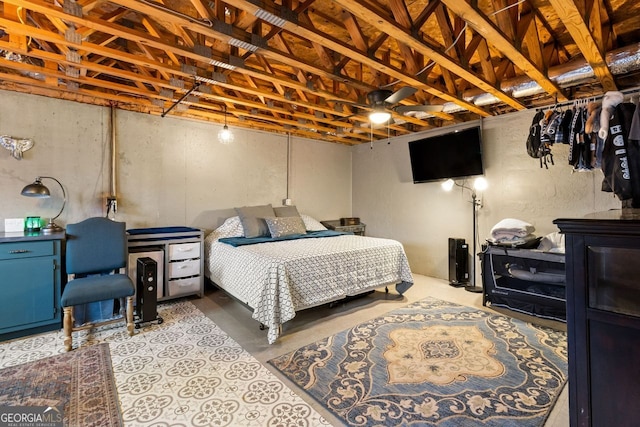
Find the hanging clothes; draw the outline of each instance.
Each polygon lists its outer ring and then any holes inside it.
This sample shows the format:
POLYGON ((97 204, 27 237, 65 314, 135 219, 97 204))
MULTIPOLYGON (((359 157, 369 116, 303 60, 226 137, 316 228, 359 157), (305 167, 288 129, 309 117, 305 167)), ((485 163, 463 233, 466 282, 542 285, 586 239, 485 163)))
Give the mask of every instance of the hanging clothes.
POLYGON ((585 113, 584 109, 581 105, 580 107, 574 107, 575 110, 573 114, 569 132, 568 141, 569 145, 568 164, 574 167, 577 161, 578 152, 577 146, 580 136, 584 131, 584 119, 585 113))
POLYGON ((628 139, 629 131, 635 110, 635 105, 631 103, 621 103, 616 106, 608 124, 608 131, 603 150, 602 169, 604 176, 601 191, 612 192, 621 200, 633 199, 634 193, 639 192, 633 188, 640 189, 640 159, 636 153, 632 152, 634 159, 630 157, 628 150, 628 139), (635 169, 633 174, 631 168, 635 169))
POLYGON ((576 101, 572 107, 563 111, 558 109, 557 105, 548 110, 537 111, 531 125, 526 145, 528 154, 532 157, 540 159, 540 167, 548 167, 548 163, 554 164, 551 153, 551 146, 555 143, 569 144, 568 163, 573 167, 573 171, 591 171, 599 169, 605 174, 601 190, 612 192, 621 200, 632 200, 640 207, 640 98, 634 103, 624 102, 624 93, 611 90, 604 95, 601 102, 576 101))
POLYGON ((529 156, 540 160, 540 167, 544 167, 548 168, 548 162, 553 163, 553 157, 550 150, 550 145, 548 137, 546 138, 546 142, 543 142, 542 137, 542 129, 545 117, 545 113, 539 110, 535 115, 532 121, 526 143, 527 152, 529 156))
POLYGON ((569 144, 569 139, 571 126, 574 113, 574 109, 568 109, 563 111, 560 122, 558 126, 556 133, 555 143, 560 143, 569 144))
POLYGON ((632 121, 630 126, 629 133, 629 140, 633 140, 640 141, 640 96, 636 102, 636 106, 632 121))
MULTIPOLYGON (((591 144, 593 133, 586 132, 587 124, 594 116, 596 110, 600 107, 595 105, 590 113, 588 108, 581 108, 575 121, 571 121, 574 125, 573 132, 573 139, 570 145, 570 149, 569 164, 573 166, 573 170, 582 172, 591 170, 591 144)), ((594 121, 590 121, 589 125, 592 130, 594 126, 594 121)))

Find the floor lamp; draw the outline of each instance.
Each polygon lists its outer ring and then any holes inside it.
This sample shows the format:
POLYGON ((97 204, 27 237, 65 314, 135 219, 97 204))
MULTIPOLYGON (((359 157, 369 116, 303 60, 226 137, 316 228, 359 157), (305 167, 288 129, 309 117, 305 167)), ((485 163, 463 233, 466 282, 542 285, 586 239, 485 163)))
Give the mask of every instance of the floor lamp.
POLYGON ((451 191, 454 185, 471 192, 472 218, 472 223, 473 233, 472 237, 473 241, 473 250, 470 265, 469 285, 465 286, 465 290, 470 292, 479 293, 483 292, 482 286, 476 286, 476 274, 477 242, 477 209, 481 207, 482 202, 478 199, 477 192, 485 190, 488 184, 484 177, 478 177, 474 182, 473 187, 468 187, 465 183, 459 184, 450 179, 442 183, 442 187, 447 191, 451 191))

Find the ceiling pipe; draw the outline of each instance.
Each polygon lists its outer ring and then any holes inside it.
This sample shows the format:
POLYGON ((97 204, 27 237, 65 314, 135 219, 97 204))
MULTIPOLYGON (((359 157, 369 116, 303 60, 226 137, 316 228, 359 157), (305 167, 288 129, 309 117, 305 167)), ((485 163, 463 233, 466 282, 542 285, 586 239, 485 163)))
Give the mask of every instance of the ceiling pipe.
MULTIPOLYGON (((596 81, 593 70, 583 57, 549 69, 548 77, 560 87, 565 88, 596 81)), ((607 53, 605 59, 610 70, 613 75, 620 75, 635 71, 640 69, 640 42, 607 53)), ((520 98, 545 93, 538 83, 525 76, 504 80, 500 85, 500 89, 506 93, 510 93, 513 98, 520 98)), ((493 95, 478 89, 471 89, 463 93, 463 99, 468 102, 472 102, 476 105, 481 106, 490 105, 503 102, 493 95)), ((453 103, 446 103, 443 111, 449 113, 466 110, 453 103)))

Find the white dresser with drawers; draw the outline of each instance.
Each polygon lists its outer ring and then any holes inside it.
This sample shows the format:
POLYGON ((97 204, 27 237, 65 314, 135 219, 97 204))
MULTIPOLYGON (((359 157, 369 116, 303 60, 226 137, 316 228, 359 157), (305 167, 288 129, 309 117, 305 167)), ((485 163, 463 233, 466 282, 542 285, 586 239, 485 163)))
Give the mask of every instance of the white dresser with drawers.
POLYGON ((127 230, 129 255, 128 272, 135 284, 136 276, 136 260, 141 257, 149 257, 155 260, 158 266, 157 278, 158 282, 157 296, 159 301, 191 295, 202 297, 204 290, 203 241, 203 231, 197 228, 185 227, 159 227, 155 228, 143 228, 127 230))

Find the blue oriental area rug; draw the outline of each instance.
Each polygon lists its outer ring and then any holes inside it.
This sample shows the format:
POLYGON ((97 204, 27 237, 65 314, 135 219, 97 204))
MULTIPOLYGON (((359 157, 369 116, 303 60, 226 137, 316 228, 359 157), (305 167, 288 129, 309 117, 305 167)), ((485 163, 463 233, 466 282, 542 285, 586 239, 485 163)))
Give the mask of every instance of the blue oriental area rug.
POLYGON ((427 298, 269 361, 275 367, 349 426, 510 426, 542 426, 566 381, 567 371, 566 333, 545 327, 537 326, 504 316, 431 298, 427 298))

